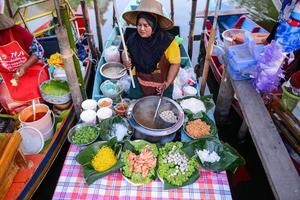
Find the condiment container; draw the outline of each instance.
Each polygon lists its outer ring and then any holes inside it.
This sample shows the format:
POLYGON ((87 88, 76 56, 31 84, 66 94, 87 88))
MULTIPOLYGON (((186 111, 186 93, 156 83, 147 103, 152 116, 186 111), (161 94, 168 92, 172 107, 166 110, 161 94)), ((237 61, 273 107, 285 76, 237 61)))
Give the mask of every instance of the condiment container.
POLYGON ((85 110, 92 110, 96 111, 97 109, 97 101, 92 99, 87 99, 83 101, 81 105, 82 109, 85 110))
POLYGON ((99 109, 105 107, 112 108, 113 100, 111 98, 105 97, 107 98, 100 98, 98 101, 98 105, 99 109))
POLYGON ((97 118, 96 111, 94 110, 85 110, 80 114, 80 118, 84 123, 91 124, 96 124, 96 116, 97 118))
POLYGON ((112 115, 113 114, 112 109, 111 109, 107 107, 102 107, 104 108, 100 108, 97 112, 97 116, 99 121, 101 121, 105 119, 110 118, 112 115))

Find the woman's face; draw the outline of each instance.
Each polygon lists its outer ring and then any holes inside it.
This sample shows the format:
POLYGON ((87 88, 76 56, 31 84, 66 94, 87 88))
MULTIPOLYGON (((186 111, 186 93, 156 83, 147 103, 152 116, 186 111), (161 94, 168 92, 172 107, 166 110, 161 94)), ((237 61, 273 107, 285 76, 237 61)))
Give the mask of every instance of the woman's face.
POLYGON ((138 21, 137 25, 137 29, 139 34, 142 38, 147 38, 151 36, 152 35, 152 31, 153 31, 151 26, 149 24, 144 18, 140 18, 138 21))

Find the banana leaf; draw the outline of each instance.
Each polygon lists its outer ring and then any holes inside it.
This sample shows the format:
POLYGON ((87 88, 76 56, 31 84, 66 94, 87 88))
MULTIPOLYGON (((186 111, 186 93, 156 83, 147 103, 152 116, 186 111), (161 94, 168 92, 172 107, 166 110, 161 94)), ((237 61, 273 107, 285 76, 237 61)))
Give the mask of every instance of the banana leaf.
MULTIPOLYGON (((167 179, 162 178, 162 177, 159 173, 159 171, 156 172, 158 172, 158 176, 161 181, 162 181, 164 185, 164 189, 166 190, 170 189, 174 189, 186 186, 192 184, 196 181, 197 181, 200 175, 199 172, 199 168, 198 163, 196 167, 195 165, 195 170, 192 174, 188 179, 187 181, 182 184, 178 186, 179 185, 174 185, 166 180, 167 179)), ((187 144, 188 147, 188 143, 183 143, 179 142, 177 142, 182 144, 182 145, 180 149, 189 159, 189 160, 194 159, 196 158, 194 151, 190 148, 185 148, 187 144)))
MULTIPOLYGON (((189 96, 179 99, 175 100, 178 101, 176 102, 180 104, 181 101, 186 99, 193 98, 200 100, 204 103, 206 109, 206 113, 207 112, 214 107, 214 103, 211 102, 213 95, 206 95, 204 96, 189 96)), ((184 109, 184 111, 187 115, 191 115, 197 118, 197 117, 201 117, 201 115, 203 112, 194 113, 187 109, 184 109)))
POLYGON ((200 119, 209 125, 210 125, 211 128, 209 136, 216 137, 218 137, 218 132, 217 127, 214 121, 211 119, 209 117, 206 113, 198 113, 198 115, 191 115, 187 114, 186 116, 187 116, 188 121, 184 123, 183 128, 184 133, 190 137, 194 139, 198 139, 196 138, 195 138, 189 135, 186 129, 186 126, 189 121, 194 121, 192 120, 200 119))
POLYGON ((190 151, 189 152, 193 151, 206 149, 210 152, 215 151, 220 157, 220 161, 212 163, 208 162, 202 162, 198 156, 198 161, 200 165, 207 169, 209 169, 218 172, 226 170, 230 170, 233 173, 235 173, 236 169, 240 166, 245 164, 245 161, 243 157, 232 147, 229 144, 225 143, 225 144, 221 142, 218 138, 212 137, 205 137, 207 138, 203 138, 189 142, 185 147, 186 151, 190 151))
POLYGON ((122 145, 117 142, 116 138, 113 138, 109 141, 99 141, 94 143, 90 145, 86 148, 79 152, 79 153, 76 157, 76 161, 83 166, 83 175, 85 179, 87 184, 90 185, 98 179, 99 179, 107 175, 116 171, 122 167, 123 165, 121 161, 120 160, 120 155, 122 147, 122 145), (118 160, 116 164, 109 169, 105 171, 101 172, 98 172, 92 167, 91 162, 94 157, 98 151, 102 146, 107 146, 112 148, 113 149, 118 160))
POLYGON ((67 81, 57 80, 54 79, 52 80, 47 81, 43 83, 42 82, 41 89, 45 94, 52 96, 63 96, 69 93, 70 91, 69 85, 68 85, 67 81))
POLYGON ((97 123, 96 127, 99 132, 99 135, 102 140, 107 141, 113 138, 114 137, 116 137, 116 135, 112 135, 111 133, 113 125, 114 124, 121 123, 125 125, 128 129, 128 132, 130 132, 130 127, 126 120, 123 118, 119 116, 115 116, 107 119, 105 119, 98 124, 97 123))

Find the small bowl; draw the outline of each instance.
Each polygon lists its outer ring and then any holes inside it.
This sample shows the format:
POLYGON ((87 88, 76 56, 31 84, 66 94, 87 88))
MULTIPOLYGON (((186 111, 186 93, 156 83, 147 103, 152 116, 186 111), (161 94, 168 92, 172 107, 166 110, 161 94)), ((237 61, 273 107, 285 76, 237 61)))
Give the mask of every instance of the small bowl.
POLYGON ((91 124, 96 124, 96 117, 97 119, 96 111, 94 110, 85 110, 80 114, 80 118, 84 123, 91 124))
POLYGON ((107 107, 102 107, 104 108, 100 108, 97 112, 97 116, 99 121, 101 121, 108 118, 112 117, 113 113, 112 109, 107 107), (106 113, 106 116, 101 116, 102 113, 106 113))
POLYGON ((96 141, 99 136, 99 132, 98 132, 96 128, 95 130, 96 134, 97 133, 95 138, 87 143, 81 144, 77 144, 72 141, 71 137, 75 134, 77 130, 81 129, 82 127, 86 127, 86 126, 90 127, 94 127, 95 126, 84 123, 81 123, 79 124, 78 124, 74 126, 69 130, 68 134, 67 138, 68 136, 68 141, 72 144, 82 147, 82 146, 86 146, 90 144, 91 144, 96 141))
POLYGON ((101 98, 99 99, 97 104, 98 104, 99 109, 105 107, 112 108, 113 100, 111 98, 105 97, 107 98, 101 98))
POLYGON ((97 109, 97 101, 93 99, 88 99, 84 100, 81 104, 82 109, 85 110, 92 110, 96 111, 97 109))
POLYGON ((125 102, 120 103, 116 104, 116 106, 114 106, 114 108, 116 112, 116 114, 121 116, 125 116, 129 105, 125 102))

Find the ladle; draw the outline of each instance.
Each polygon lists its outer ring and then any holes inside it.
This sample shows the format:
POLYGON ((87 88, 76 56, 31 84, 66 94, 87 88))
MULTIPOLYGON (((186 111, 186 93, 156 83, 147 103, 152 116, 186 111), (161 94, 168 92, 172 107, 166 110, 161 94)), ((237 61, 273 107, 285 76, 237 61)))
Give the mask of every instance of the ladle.
POLYGON ((153 119, 154 122, 155 120, 156 119, 159 108, 160 107, 163 96, 163 95, 165 88, 165 84, 162 88, 159 100, 157 105, 153 119))
POLYGON ((36 119, 36 107, 35 100, 32 100, 32 104, 33 116, 33 121, 37 120, 36 119))

